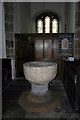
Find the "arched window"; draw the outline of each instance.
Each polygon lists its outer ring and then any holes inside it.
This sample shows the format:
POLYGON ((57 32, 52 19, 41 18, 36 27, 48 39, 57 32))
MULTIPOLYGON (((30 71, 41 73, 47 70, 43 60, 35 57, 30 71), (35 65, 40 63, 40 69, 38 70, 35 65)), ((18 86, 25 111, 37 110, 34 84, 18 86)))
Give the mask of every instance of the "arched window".
POLYGON ((52 13, 48 12, 44 13, 40 15, 36 18, 36 32, 39 33, 58 33, 59 31, 59 20, 58 16, 52 13))

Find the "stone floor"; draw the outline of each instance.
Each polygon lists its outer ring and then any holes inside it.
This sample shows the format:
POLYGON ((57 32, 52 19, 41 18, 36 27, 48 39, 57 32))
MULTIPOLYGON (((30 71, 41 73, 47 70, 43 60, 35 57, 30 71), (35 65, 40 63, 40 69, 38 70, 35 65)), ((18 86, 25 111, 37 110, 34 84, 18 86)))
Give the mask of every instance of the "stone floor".
POLYGON ((77 120, 79 120, 80 118, 80 114, 74 112, 71 108, 63 86, 62 81, 57 78, 58 79, 53 80, 50 84, 49 90, 51 94, 52 99, 51 100, 50 102, 47 102, 42 105, 41 103, 37 106, 34 102, 33 104, 29 102, 28 98, 27 100, 27 96, 28 96, 31 89, 30 83, 27 80, 23 79, 18 79, 13 81, 4 89, 2 95, 3 93, 2 98, 2 113, 3 119, 12 118, 17 118, 15 119, 20 118, 52 118, 61 119, 59 120, 66 118, 64 119, 70 120, 71 118, 77 120), (19 99, 21 99, 21 103, 20 105, 19 99))

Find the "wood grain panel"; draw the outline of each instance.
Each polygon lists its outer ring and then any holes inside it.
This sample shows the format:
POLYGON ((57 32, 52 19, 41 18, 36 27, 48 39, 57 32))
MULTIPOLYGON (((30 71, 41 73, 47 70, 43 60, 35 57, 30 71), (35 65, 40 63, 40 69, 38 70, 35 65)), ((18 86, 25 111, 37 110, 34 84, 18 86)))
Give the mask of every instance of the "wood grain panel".
POLYGON ((53 40, 53 58, 57 58, 58 56, 58 40, 53 40))
MULTIPOLYGON (((15 38, 16 39, 15 46, 15 52, 16 68, 16 76, 23 76, 23 63, 28 62, 26 61, 40 60, 44 60, 42 59, 48 60, 52 60, 58 63, 58 74, 61 75, 62 61, 62 55, 59 55, 58 52, 58 39, 59 41, 58 36, 59 38, 58 34, 17 34, 15 38)), ((76 55, 78 51, 80 50, 76 51, 76 55)))
POLYGON ((16 77, 20 77, 24 76, 23 71, 23 63, 25 63, 28 59, 28 41, 24 38, 26 37, 23 37, 19 36, 21 37, 17 37, 15 44, 16 52, 15 50, 16 56, 15 54, 16 62, 15 63, 16 67, 15 65, 16 69, 16 77))
POLYGON ((16 57, 19 58, 28 56, 28 47, 27 40, 23 39, 24 40, 20 40, 16 41, 16 47, 17 45, 16 52, 16 57))
POLYGON ((44 58, 52 58, 52 40, 44 40, 44 58))
POLYGON ((42 59, 43 57, 43 40, 35 40, 35 60, 42 59))

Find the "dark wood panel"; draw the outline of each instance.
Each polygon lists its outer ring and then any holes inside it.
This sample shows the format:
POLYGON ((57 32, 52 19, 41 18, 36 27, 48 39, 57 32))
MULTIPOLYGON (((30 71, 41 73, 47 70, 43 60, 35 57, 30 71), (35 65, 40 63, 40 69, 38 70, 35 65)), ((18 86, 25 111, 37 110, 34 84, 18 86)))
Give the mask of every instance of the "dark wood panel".
POLYGON ((58 40, 53 40, 53 58, 58 58, 58 40))
POLYGON ((18 41, 17 39, 15 45, 16 43, 16 58, 19 58, 28 56, 28 41, 24 39, 22 41, 21 37, 18 41))
POLYGON ((42 59, 43 57, 43 40, 35 40, 35 60, 42 59))
POLYGON ((24 76, 23 69, 23 65, 26 61, 27 63, 27 59, 24 60, 24 57, 21 61, 21 59, 16 59, 16 77, 23 77, 24 76))
POLYGON ((25 37, 19 36, 16 38, 15 45, 16 50, 15 48, 16 52, 15 50, 16 56, 15 55, 16 60, 15 63, 16 67, 15 65, 16 69, 16 77, 20 77, 24 76, 23 71, 23 64, 28 61, 28 41, 25 37))
POLYGON ((11 67, 11 59, 3 58, 4 59, 0 59, 0 61, 2 64, 2 88, 6 87, 12 80, 12 74, 11 70, 12 72, 11 67))
MULTIPOLYGON (((63 56, 61 52, 61 54, 59 54, 59 35, 61 34, 38 34, 34 33, 36 34, 17 34, 16 37, 16 43, 15 41, 16 45, 15 43, 16 49, 16 53, 15 51, 16 55, 15 57, 16 61, 16 68, 17 76, 20 76, 22 73, 23 67, 22 67, 24 62, 36 60, 36 61, 41 60, 45 60, 43 59, 47 60, 46 59, 50 61, 51 60, 57 62, 59 67, 58 73, 61 75, 61 71, 62 65, 61 61, 63 56)), ((65 34, 62 34, 62 36, 65 36, 65 34)))
POLYGON ((52 58, 52 40, 44 40, 44 58, 52 58))
POLYGON ((63 82, 64 87, 66 92, 71 106, 74 111, 76 111, 80 113, 80 91, 79 93, 80 89, 80 60, 70 61, 63 60, 65 61, 63 61, 64 67, 63 82))

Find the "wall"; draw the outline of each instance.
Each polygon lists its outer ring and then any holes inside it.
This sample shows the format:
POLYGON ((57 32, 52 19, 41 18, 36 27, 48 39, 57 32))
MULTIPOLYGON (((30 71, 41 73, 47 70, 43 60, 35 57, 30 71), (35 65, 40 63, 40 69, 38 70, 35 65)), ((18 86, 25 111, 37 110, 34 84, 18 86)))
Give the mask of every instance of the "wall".
POLYGON ((44 12, 46 11, 50 11, 57 14, 60 18, 59 31, 60 33, 64 33, 65 31, 65 23, 67 24, 66 31, 68 33, 74 33, 75 31, 75 3, 73 2, 43 2, 45 3, 41 2, 20 2, 22 3, 18 2, 15 2, 14 5, 14 15, 15 29, 15 33, 35 33, 35 17, 39 15, 39 14, 44 12))
POLYGON ((64 33, 65 31, 65 3, 63 2, 44 2, 46 3, 40 2, 32 2, 31 5, 31 15, 32 27, 32 31, 34 34, 35 30, 35 23, 34 25, 35 21, 35 17, 41 13, 45 12, 46 11, 50 11, 57 14, 60 18, 60 22, 61 20, 59 27, 60 27, 60 31, 58 31, 64 33))
POLYGON ((76 9, 75 14, 75 43, 74 41, 75 45, 74 43, 75 50, 74 48, 74 54, 75 58, 80 59, 80 2, 77 2, 76 5, 76 7, 75 11, 76 9))
POLYGON ((14 3, 12 2, 10 3, 4 3, 5 17, 5 27, 6 41, 6 57, 9 58, 15 58, 15 49, 14 51, 15 47, 15 44, 14 43, 15 39, 14 34, 14 3))
POLYGON ((5 42, 5 33, 4 20, 4 10, 3 3, 0 2, 0 58, 5 58, 6 57, 6 53, 5 42))
POLYGON ((65 16, 66 28, 66 32, 69 33, 75 33, 75 3, 73 2, 66 2, 65 5, 65 16))
MULTIPOLYGON (((13 22, 14 26, 14 33, 35 33, 35 17, 41 13, 42 13, 46 11, 50 11, 58 15, 60 19, 60 22, 59 26, 60 30, 58 31, 61 33, 65 33, 65 18, 66 16, 67 30, 68 34, 70 31, 71 33, 74 32, 75 26, 74 21, 75 23, 75 5, 71 3, 65 4, 65 2, 44 2, 46 3, 40 2, 41 3, 37 2, 14 2, 14 16, 13 14, 14 18, 13 22), (65 12, 65 8, 66 6, 66 10, 65 12)), ((4 50, 5 52, 5 47, 4 38, 3 41, 4 50)), ((2 42, 0 45, 1 45, 0 50, 2 46, 2 44, 1 46, 2 42)), ((14 47, 14 52, 15 50, 15 46, 14 47)), ((15 40, 14 43, 15 44, 15 40)), ((2 26, 2 23, 1 24, 2 26)))
MULTIPOLYGON (((15 76, 15 33, 26 33, 31 32, 30 27, 31 23, 30 19, 31 21, 30 16, 30 3, 20 2, 22 3, 18 2, 6 2, 5 4, 4 2, 5 15, 5 19, 4 24, 5 22, 5 26, 6 40, 5 38, 6 47, 4 47, 4 49, 6 52, 6 54, 7 58, 11 58, 12 60, 12 77, 14 80, 15 76)), ((3 43, 2 45, 4 45, 3 43)))
MULTIPOLYGON (((0 119, 2 119, 2 61, 0 59, 0 119)), ((2 3, 0 1, 0 58, 2 58, 2 3)))
POLYGON ((30 15, 31 17, 30 10, 30 4, 28 1, 27 3, 23 2, 19 3, 21 2, 15 2, 14 5, 14 15, 15 29, 15 33, 27 33, 31 32, 31 20, 30 15))
POLYGON ((60 18, 59 31, 60 33, 64 33, 65 31, 65 23, 67 24, 66 28, 66 32, 69 33, 74 33, 75 31, 75 3, 73 2, 43 2, 45 3, 41 2, 20 2, 22 3, 18 2, 13 3, 15 4, 14 6, 15 10, 14 8, 14 13, 15 29, 15 33, 35 33, 35 17, 39 15, 41 13, 42 13, 46 11, 50 11, 57 14, 60 18))

